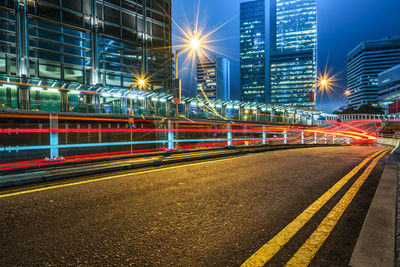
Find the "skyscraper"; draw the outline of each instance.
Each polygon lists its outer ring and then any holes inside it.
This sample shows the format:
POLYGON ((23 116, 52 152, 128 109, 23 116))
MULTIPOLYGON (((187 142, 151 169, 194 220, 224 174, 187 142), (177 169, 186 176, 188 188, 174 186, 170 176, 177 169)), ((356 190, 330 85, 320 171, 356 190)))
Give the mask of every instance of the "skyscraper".
POLYGON ((231 90, 230 77, 231 79, 230 72, 231 74, 230 67, 230 61, 228 58, 224 57, 218 57, 217 60, 217 99, 226 100, 231 100, 231 90))
POLYGON ((395 37, 363 42, 360 44, 349 53, 347 57, 347 86, 350 93, 348 97, 348 107, 358 108, 361 105, 369 103, 374 104, 378 104, 378 74, 400 63, 400 37, 395 37))
POLYGON ((197 64, 197 96, 203 96, 203 92, 209 99, 213 99, 230 100, 230 60, 224 57, 218 57, 214 55, 210 57, 199 57, 197 64))
POLYGON ((400 87, 400 64, 382 72, 378 76, 378 83, 379 91, 378 89, 379 100, 379 104, 382 108, 390 113, 399 113, 400 87), (391 110, 393 106, 396 107, 396 111, 391 110))
POLYGON ((264 0, 257 0, 241 3, 240 8, 240 70, 241 92, 241 100, 246 101, 259 102, 263 103, 268 102, 266 89, 265 46, 265 4, 264 0))
POLYGON ((52 0, 41 1, 37 0, 5 0, 0 2, 0 79, 20 83, 10 88, 0 87, 0 98, 6 99, 7 106, 13 106, 24 109, 57 111, 78 110, 79 106, 94 103, 108 106, 122 103, 120 96, 129 92, 129 87, 135 84, 136 76, 141 74, 152 79, 147 88, 156 91, 169 91, 172 71, 171 35, 171 0, 100 0, 70 0, 66 1, 52 0), (99 92, 105 91, 115 93, 116 97, 101 98, 99 92), (87 92, 79 97, 71 89, 83 90, 87 92), (30 87, 25 84, 36 85, 30 87))
POLYGON ((270 5, 270 81, 271 104, 311 107, 315 106, 315 95, 317 75, 317 23, 316 0, 271 0, 270 5))

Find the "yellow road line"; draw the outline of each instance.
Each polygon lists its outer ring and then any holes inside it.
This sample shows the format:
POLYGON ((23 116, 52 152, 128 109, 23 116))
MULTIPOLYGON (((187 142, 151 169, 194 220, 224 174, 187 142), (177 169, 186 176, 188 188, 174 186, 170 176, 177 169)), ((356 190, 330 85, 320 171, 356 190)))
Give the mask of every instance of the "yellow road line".
POLYGON ((376 158, 371 163, 362 174, 334 207, 322 221, 318 227, 310 236, 306 241, 287 263, 286 266, 308 266, 319 250, 322 245, 328 237, 351 202, 361 187, 369 176, 376 165, 381 158, 389 151, 387 150, 376 158))
POLYGON ((3 198, 31 193, 49 190, 58 188, 62 188, 72 186, 91 183, 100 181, 104 181, 114 179, 130 176, 149 173, 157 172, 161 171, 181 168, 191 166, 201 165, 206 164, 231 160, 237 158, 250 157, 255 155, 244 155, 240 156, 231 157, 223 159, 213 160, 212 161, 208 160, 204 162, 193 163, 182 165, 162 168, 150 170, 140 171, 132 173, 128 173, 114 176, 98 178, 63 184, 51 185, 43 185, 43 187, 36 188, 38 186, 29 187, 33 189, 24 188, 20 191, 15 191, 11 190, 1 193, 0 191, 0 199, 3 198))
POLYGON ((373 158, 379 154, 388 150, 386 149, 377 152, 370 156, 364 160, 327 191, 313 203, 289 224, 256 252, 241 265, 242 267, 246 266, 264 266, 292 237, 315 215, 337 192, 355 175, 373 158))

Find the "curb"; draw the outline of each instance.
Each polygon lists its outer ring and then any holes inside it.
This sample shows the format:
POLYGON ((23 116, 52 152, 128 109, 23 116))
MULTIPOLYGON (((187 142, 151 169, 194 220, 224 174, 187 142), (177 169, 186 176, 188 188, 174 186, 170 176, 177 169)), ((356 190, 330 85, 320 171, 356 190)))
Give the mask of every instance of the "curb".
MULTIPOLYGON (((165 165, 202 160, 220 158, 231 156, 245 155, 246 154, 257 153, 280 150, 318 147, 327 146, 332 147, 341 145, 286 145, 284 146, 257 146, 251 147, 227 148, 225 153, 207 155, 195 156, 188 158, 183 158, 173 159, 166 161, 161 161, 132 164, 122 164, 115 166, 98 167, 94 166, 81 168, 77 167, 75 171, 57 173, 53 173, 50 171, 40 170, 32 172, 10 175, 0 180, 0 188, 6 188, 26 185, 51 181, 64 179, 75 178, 82 176, 94 175, 103 173, 120 171, 151 167, 158 167, 165 165)), ((164 153, 160 155, 165 155, 164 153)))
POLYGON ((398 169, 397 155, 390 155, 383 172, 378 186, 364 222, 362 228, 351 257, 349 265, 353 267, 373 267, 380 266, 384 267, 388 266, 393 267, 395 260, 395 230, 397 195, 398 169))

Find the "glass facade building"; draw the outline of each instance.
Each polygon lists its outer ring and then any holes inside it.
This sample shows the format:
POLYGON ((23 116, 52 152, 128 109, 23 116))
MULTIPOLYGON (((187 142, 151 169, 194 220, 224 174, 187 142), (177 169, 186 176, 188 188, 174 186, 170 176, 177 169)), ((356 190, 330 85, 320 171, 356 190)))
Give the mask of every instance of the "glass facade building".
POLYGON ((197 96, 204 97, 204 95, 209 99, 217 99, 217 67, 216 56, 208 57, 205 56, 201 57, 197 57, 197 96))
POLYGON ((231 85, 230 81, 231 77, 230 66, 230 60, 227 58, 223 57, 219 57, 218 59, 217 57, 217 99, 226 100, 230 100, 231 98, 231 85))
POLYGON ((350 92, 348 99, 348 106, 350 107, 357 108, 364 104, 370 103, 376 105, 378 104, 378 74, 400 63, 400 37, 392 37, 379 40, 367 41, 363 42, 350 52, 347 57, 347 87, 350 92))
POLYGON ((230 62, 228 58, 222 57, 218 57, 214 55, 210 57, 201 57, 197 59, 197 96, 204 98, 203 92, 208 99, 230 100, 230 62))
POLYGON ((266 82, 265 31, 265 4, 264 0, 254 0, 256 1, 243 2, 240 6, 240 71, 241 93, 241 101, 247 101, 264 103, 268 102, 269 93, 266 92, 266 82))
POLYGON ((142 75, 149 78, 148 91, 170 92, 172 65, 171 38, 171 0, 18 0, 0 0, 0 100, 0 108, 54 111, 70 111, 81 112, 79 106, 92 106, 97 108, 91 112, 103 112, 99 109, 127 105, 118 96, 126 94, 131 86, 135 86, 136 77, 142 75))
POLYGON ((379 105, 387 112, 389 108, 389 105, 399 101, 400 99, 400 64, 382 72, 378 75, 378 87, 379 105))
POLYGON ((316 0, 270 0, 270 91, 272 104, 309 107, 315 107, 315 94, 317 78, 317 21, 316 0))

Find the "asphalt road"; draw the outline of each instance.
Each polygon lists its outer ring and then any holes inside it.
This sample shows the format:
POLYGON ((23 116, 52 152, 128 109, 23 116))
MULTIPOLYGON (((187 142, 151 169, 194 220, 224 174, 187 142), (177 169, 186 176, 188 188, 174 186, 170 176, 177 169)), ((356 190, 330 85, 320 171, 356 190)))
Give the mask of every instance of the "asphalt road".
MULTIPOLYGON (((96 181, 59 187, 30 187, 32 191, 0 198, 0 266, 29 265, 79 265, 90 266, 111 265, 158 266, 239 266, 299 215, 304 210, 363 160, 384 147, 372 146, 354 146, 350 147, 330 147, 275 151, 245 156, 166 167, 141 173, 108 174, 94 177, 96 181)), ((310 266, 347 266, 364 219, 381 175, 386 156, 376 166, 312 262, 310 266)), ((271 266, 282 266, 287 262, 349 188, 362 171, 354 177, 267 263, 271 266)))

